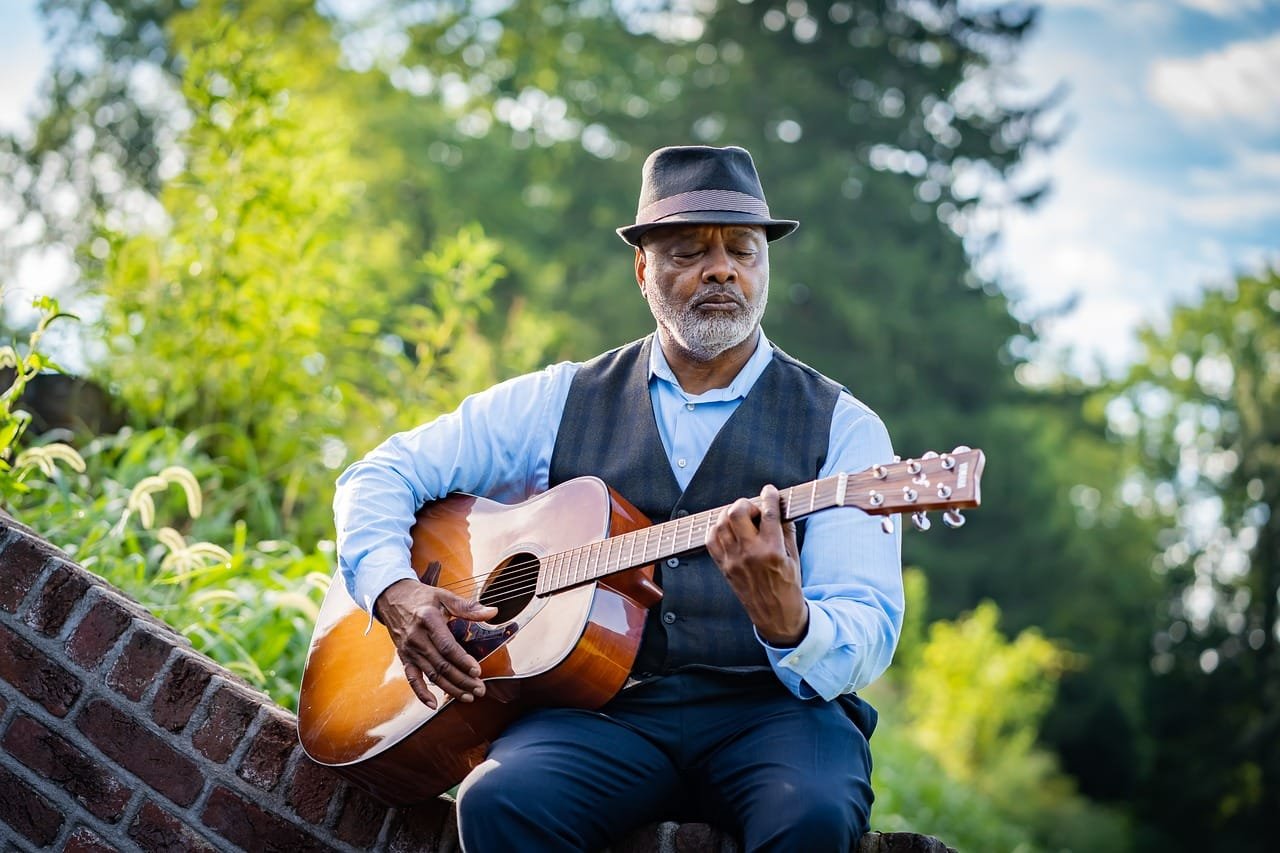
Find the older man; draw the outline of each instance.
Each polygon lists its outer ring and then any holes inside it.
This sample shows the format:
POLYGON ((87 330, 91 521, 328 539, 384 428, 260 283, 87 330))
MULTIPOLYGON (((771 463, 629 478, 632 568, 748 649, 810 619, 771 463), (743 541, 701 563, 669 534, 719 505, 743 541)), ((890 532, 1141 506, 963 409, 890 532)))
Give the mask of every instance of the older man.
POLYGON ((737 833, 748 850, 849 850, 867 829, 872 797, 868 744, 876 713, 853 692, 877 678, 892 658, 903 610, 898 538, 855 509, 837 509, 809 517, 800 532, 780 521, 778 488, 886 462, 893 454, 880 418, 840 386, 770 345, 760 326, 769 290, 769 243, 794 231, 797 222, 772 218, 751 156, 742 148, 679 147, 659 149, 646 160, 636 222, 618 232, 635 250, 635 279, 656 321, 656 333, 584 363, 560 363, 469 397, 457 411, 388 441, 342 475, 336 504, 340 563, 349 591, 387 626, 416 695, 434 708, 425 679, 463 703, 485 694, 479 666, 445 626, 451 616, 482 622, 497 610, 419 580, 409 563, 407 532, 420 505, 458 490, 513 503, 583 474, 601 477, 655 522, 732 504, 708 530, 705 550, 658 566, 664 597, 650 612, 626 688, 601 709, 545 708, 524 716, 506 730, 461 787, 458 817, 465 850, 599 850, 636 825, 664 817, 701 818, 737 833))

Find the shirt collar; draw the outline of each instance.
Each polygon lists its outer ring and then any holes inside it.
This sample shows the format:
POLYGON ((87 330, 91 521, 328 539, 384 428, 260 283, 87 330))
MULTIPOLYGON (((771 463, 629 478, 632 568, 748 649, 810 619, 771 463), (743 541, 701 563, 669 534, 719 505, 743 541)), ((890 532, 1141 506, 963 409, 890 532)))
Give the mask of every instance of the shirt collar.
POLYGON ((760 329, 756 349, 730 384, 723 388, 711 389, 699 395, 691 395, 684 392, 664 355, 660 342, 656 333, 652 336, 650 349, 649 372, 650 379, 659 379, 671 385, 689 400, 708 402, 731 400, 745 397, 768 365, 773 356, 772 347, 762 329, 760 329))

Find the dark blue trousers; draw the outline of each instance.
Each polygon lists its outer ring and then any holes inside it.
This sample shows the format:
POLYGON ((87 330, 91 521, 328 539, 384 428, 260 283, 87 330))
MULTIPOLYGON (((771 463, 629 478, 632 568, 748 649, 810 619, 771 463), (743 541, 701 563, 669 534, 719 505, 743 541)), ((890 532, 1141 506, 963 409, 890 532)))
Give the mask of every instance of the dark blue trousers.
MULTIPOLYGON (((845 703, 795 699, 769 672, 745 675, 688 670, 631 687, 598 711, 543 708, 520 719, 495 742, 487 759, 466 778, 459 791, 458 813, 463 849, 469 853, 505 851, 598 851, 641 824, 669 819, 706 821, 736 834, 748 851, 850 851, 867 828, 873 795, 870 785, 871 760, 865 735, 846 713, 845 703)), ((869 735, 875 712, 856 698, 848 698, 869 735)))

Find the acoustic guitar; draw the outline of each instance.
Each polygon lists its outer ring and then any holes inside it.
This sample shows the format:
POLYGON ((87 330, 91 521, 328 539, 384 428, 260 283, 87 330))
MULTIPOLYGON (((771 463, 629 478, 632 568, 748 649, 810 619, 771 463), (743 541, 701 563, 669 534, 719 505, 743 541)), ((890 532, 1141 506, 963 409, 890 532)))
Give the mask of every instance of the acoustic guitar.
MULTIPOLYGON (((490 742, 517 717, 532 707, 550 705, 595 708, 607 703, 625 684, 639 647, 647 610, 663 596, 653 579, 655 562, 699 549, 722 507, 655 525, 598 478, 577 478, 516 505, 506 505, 471 495, 455 494, 423 506, 412 529, 411 561, 422 582, 451 589, 499 610, 489 623, 451 619, 453 635, 480 664, 487 694, 471 704, 456 701, 432 684, 438 708, 430 709, 413 694, 388 631, 353 602, 339 576, 331 584, 317 620, 301 685, 298 716, 300 744, 312 759, 342 774, 390 805, 428 800, 456 784, 486 756, 490 742)), ((929 527, 925 511, 941 509, 949 527, 964 523, 958 509, 979 505, 983 452, 961 447, 947 454, 931 454, 781 489, 781 512, 787 521, 833 507, 853 507, 885 517, 882 524, 891 532, 893 514, 911 512, 918 528, 929 527)))

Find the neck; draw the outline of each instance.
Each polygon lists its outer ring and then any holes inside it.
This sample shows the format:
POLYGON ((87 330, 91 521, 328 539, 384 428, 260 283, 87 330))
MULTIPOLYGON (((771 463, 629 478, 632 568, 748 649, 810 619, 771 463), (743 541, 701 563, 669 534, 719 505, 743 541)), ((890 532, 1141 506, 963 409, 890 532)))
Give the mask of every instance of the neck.
POLYGON ((667 361, 683 390, 687 393, 697 395, 712 389, 727 387, 737 376, 753 354, 758 344, 760 331, 759 326, 743 341, 711 359, 703 360, 696 358, 676 342, 667 331, 660 327, 656 337, 667 361))

